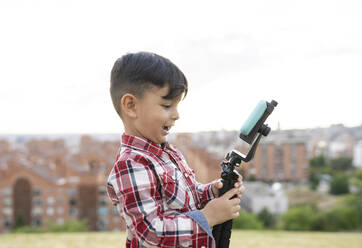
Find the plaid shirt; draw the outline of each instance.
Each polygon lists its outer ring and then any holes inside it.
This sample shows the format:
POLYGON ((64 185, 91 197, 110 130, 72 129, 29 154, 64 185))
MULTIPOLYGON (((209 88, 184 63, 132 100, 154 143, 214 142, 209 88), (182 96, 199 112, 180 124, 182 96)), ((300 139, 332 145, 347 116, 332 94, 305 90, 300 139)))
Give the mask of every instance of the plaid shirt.
POLYGON ((190 169, 181 153, 167 143, 160 145, 156 144, 149 140, 123 134, 121 146, 114 166, 108 178, 107 189, 108 195, 125 220, 127 227, 127 234, 126 247, 215 247, 215 243, 209 226, 205 217, 200 210, 214 197, 210 184, 200 184, 195 179, 194 171, 190 169))

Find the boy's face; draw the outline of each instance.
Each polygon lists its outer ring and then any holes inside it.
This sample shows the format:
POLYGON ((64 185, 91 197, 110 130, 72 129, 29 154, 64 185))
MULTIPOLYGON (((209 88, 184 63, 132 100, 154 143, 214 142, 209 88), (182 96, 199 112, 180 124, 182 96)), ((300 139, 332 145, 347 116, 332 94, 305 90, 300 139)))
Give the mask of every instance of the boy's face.
POLYGON ((179 116, 177 108, 182 96, 176 98, 171 100, 167 100, 162 97, 167 95, 169 91, 169 86, 165 86, 161 88, 157 87, 152 87, 145 92, 142 98, 137 98, 137 102, 135 107, 136 115, 133 122, 133 135, 146 138, 158 144, 165 142, 171 128, 179 118, 179 116))

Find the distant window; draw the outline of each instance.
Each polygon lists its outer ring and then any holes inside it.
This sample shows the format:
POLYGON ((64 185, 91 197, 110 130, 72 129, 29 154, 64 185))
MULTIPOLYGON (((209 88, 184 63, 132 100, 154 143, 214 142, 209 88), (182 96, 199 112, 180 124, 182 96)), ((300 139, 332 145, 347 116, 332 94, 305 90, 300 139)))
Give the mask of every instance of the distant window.
POLYGON ((73 196, 77 194, 77 189, 75 188, 69 188, 68 191, 67 190, 69 196, 73 196))
POLYGON ((54 215, 54 208, 47 208, 47 215, 51 216, 54 215))
POLYGON ((108 209, 105 207, 101 207, 100 209, 99 207, 97 211, 98 215, 107 215, 108 213, 108 209))
POLYGON ((76 208, 70 208, 69 211, 69 215, 73 217, 78 215, 78 209, 76 208))
POLYGON ((12 198, 6 197, 8 198, 4 198, 3 204, 5 205, 3 206, 11 206, 12 204, 12 198))
POLYGON ((3 188, 1 194, 2 192, 2 196, 6 197, 4 196, 9 196, 13 193, 12 192, 11 188, 3 188))
POLYGON ((36 217, 38 218, 33 218, 32 221, 32 226, 41 226, 42 224, 42 220, 40 216, 36 217))
POLYGON ((113 207, 113 214, 115 215, 119 215, 119 213, 117 207, 113 207))
POLYGON ((63 207, 58 207, 57 210, 58 215, 59 214, 63 214, 64 212, 64 211, 63 207))
POLYGON ((42 208, 40 207, 36 207, 32 209, 32 215, 35 216, 41 216, 43 212, 42 208))
POLYGON ((106 199, 102 199, 99 201, 99 205, 102 207, 108 206, 107 205, 107 200, 106 199))
POLYGON ((42 200, 40 198, 37 198, 33 199, 33 206, 37 207, 41 207, 42 205, 42 200))
POLYGON ((106 188, 103 186, 99 187, 99 191, 98 189, 99 195, 104 196, 106 195, 106 188))
POLYGON ((70 206, 76 206, 77 204, 77 200, 75 199, 70 199, 69 202, 70 206))
POLYGON ((57 198, 57 204, 63 204, 63 198, 57 198))
POLYGON ((69 178, 68 182, 71 183, 79 183, 80 182, 80 178, 76 176, 73 176, 69 178))
POLYGON ((8 207, 4 207, 6 208, 3 208, 3 215, 7 216, 11 216, 13 212, 12 208, 8 207))
POLYGON ((35 190, 34 188, 33 195, 34 196, 41 196, 42 192, 41 188, 36 188, 35 190))
POLYGON ((10 228, 11 226, 11 222, 8 220, 4 220, 3 222, 3 226, 6 228, 10 228))
POLYGON ((55 198, 53 197, 48 197, 47 200, 47 204, 49 205, 53 205, 55 202, 55 198))
POLYGON ((105 219, 101 219, 97 222, 97 226, 99 230, 107 230, 108 228, 108 221, 105 219))

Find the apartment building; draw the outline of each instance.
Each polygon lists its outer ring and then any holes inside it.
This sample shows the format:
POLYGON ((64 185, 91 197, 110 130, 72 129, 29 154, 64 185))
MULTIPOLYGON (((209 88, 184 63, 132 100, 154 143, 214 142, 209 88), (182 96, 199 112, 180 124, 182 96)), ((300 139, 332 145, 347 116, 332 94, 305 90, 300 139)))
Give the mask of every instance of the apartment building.
POLYGON ((125 225, 118 212, 108 199, 105 186, 109 171, 113 163, 113 159, 118 148, 117 143, 113 144, 98 142, 86 137, 77 154, 69 154, 64 145, 59 146, 59 141, 40 140, 28 142, 24 150, 11 149, 4 141, 0 142, 3 148, 0 152, 0 232, 8 232, 15 226, 16 222, 22 222, 27 225, 36 226, 46 225, 49 221, 60 224, 70 219, 87 220, 91 230, 120 230, 125 229, 125 225), (56 147, 51 148, 54 143, 58 143, 56 147))
POLYGON ((286 140, 279 142, 266 142, 259 145, 256 151, 254 159, 247 164, 246 175, 255 177, 255 179, 268 182, 282 181, 283 182, 307 182, 309 175, 309 164, 307 156, 306 144, 302 141, 292 140, 286 140))

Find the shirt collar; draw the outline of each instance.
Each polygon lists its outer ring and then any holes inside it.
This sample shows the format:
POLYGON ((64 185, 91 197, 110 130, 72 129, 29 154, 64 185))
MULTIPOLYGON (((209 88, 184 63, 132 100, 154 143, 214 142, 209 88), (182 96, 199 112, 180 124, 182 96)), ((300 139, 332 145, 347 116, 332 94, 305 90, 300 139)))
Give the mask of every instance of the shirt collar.
POLYGON ((148 139, 130 135, 123 133, 121 138, 121 142, 122 146, 124 146, 132 148, 149 152, 156 154, 157 156, 161 156, 162 152, 167 148, 168 149, 174 150, 172 149, 171 149, 169 143, 167 142, 161 144, 157 144, 154 142, 148 139))

